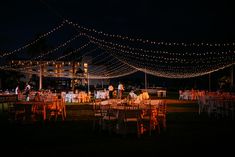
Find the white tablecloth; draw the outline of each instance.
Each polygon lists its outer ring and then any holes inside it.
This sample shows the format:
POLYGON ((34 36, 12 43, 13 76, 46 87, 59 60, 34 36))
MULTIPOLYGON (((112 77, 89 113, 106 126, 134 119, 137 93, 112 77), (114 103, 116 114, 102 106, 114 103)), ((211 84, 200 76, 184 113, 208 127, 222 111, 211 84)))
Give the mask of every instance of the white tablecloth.
POLYGON ((79 102, 77 103, 84 102, 88 102, 89 101, 88 94, 84 92, 80 92, 77 94, 70 93, 66 94, 65 99, 66 102, 79 102))
POLYGON ((97 91, 95 97, 97 99, 108 99, 109 97, 109 91, 97 91))

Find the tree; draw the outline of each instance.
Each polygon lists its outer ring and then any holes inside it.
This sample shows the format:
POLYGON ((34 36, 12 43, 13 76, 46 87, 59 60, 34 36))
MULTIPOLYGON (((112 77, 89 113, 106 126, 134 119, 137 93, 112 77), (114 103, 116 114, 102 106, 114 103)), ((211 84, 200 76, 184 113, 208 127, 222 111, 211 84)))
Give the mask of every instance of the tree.
POLYGON ((220 78, 219 78, 218 82, 220 90, 221 89, 227 91, 229 90, 231 83, 231 78, 228 76, 224 76, 220 78))

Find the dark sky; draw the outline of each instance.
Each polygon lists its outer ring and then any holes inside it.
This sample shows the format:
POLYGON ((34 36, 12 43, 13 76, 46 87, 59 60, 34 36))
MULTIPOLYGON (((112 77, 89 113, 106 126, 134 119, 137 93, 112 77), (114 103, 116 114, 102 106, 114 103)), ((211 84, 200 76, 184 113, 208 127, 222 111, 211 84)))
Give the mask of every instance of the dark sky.
POLYGON ((112 34, 116 34, 127 35, 133 37, 140 37, 146 39, 150 39, 158 41, 167 41, 190 42, 196 41, 201 42, 205 41, 214 42, 219 42, 234 41, 235 35, 235 26, 234 22, 235 16, 235 9, 231 2, 224 0, 219 1, 197 0, 163 0, 161 1, 155 0, 130 1, 124 0, 59 0, 6 0, 0 2, 0 17, 1 21, 0 28, 0 46, 3 47, 6 45, 17 48, 23 45, 33 38, 37 33, 46 32, 61 22, 62 20, 60 16, 67 18, 86 27, 93 28, 112 34))

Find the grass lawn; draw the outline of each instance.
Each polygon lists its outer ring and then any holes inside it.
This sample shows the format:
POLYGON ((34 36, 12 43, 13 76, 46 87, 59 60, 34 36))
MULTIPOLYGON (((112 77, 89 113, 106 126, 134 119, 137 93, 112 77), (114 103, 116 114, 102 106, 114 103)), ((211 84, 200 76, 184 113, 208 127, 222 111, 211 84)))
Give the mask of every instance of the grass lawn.
POLYGON ((167 130, 160 133, 156 133, 151 136, 147 135, 147 134, 138 139, 135 134, 129 134, 125 137, 114 133, 111 135, 104 131, 92 130, 92 112, 89 105, 71 105, 67 107, 68 115, 68 119, 64 122, 60 121, 54 122, 37 122, 32 124, 12 123, 8 122, 2 113, 0 122, 1 128, 1 149, 8 154, 13 154, 33 156, 38 155, 64 155, 68 156, 73 155, 79 156, 80 153, 93 154, 104 154, 108 156, 122 154, 126 152, 152 154, 150 155, 156 156, 165 154, 178 155, 199 155, 208 154, 213 155, 222 154, 225 156, 230 153, 234 153, 233 146, 234 148, 235 135, 234 121, 228 120, 217 120, 208 118, 205 114, 199 116, 197 112, 197 104, 194 102, 188 102, 180 103, 171 101, 168 105, 167 122, 167 130))

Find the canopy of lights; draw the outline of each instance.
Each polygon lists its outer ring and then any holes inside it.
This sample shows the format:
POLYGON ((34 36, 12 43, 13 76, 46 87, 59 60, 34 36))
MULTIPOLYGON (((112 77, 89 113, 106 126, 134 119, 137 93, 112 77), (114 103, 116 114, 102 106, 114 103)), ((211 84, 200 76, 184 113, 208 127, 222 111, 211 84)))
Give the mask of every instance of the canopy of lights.
POLYGON ((0 65, 0 70, 6 70, 19 71, 23 73, 39 74, 41 67, 44 67, 43 74, 44 76, 53 77, 67 77, 72 78, 85 77, 82 75, 78 75, 78 70, 82 68, 85 62, 89 65, 88 68, 89 78, 98 79, 114 78, 132 74, 138 71, 142 71, 152 75, 169 78, 189 78, 204 75, 233 65, 235 57, 235 42, 219 43, 202 43, 189 42, 185 43, 173 42, 152 41, 139 38, 133 38, 125 36, 111 34, 84 27, 76 23, 66 20, 49 31, 43 34, 36 39, 14 50, 4 52, 0 54, 1 63, 6 60, 8 64, 0 65), (69 40, 63 41, 54 47, 33 57, 27 57, 27 59, 22 60, 18 58, 16 60, 11 56, 25 56, 27 49, 38 42, 42 39, 51 37, 63 29, 74 29, 75 33, 69 40), (78 46, 69 52, 63 50, 72 43, 78 46), (69 66, 71 68, 65 68, 69 66))

